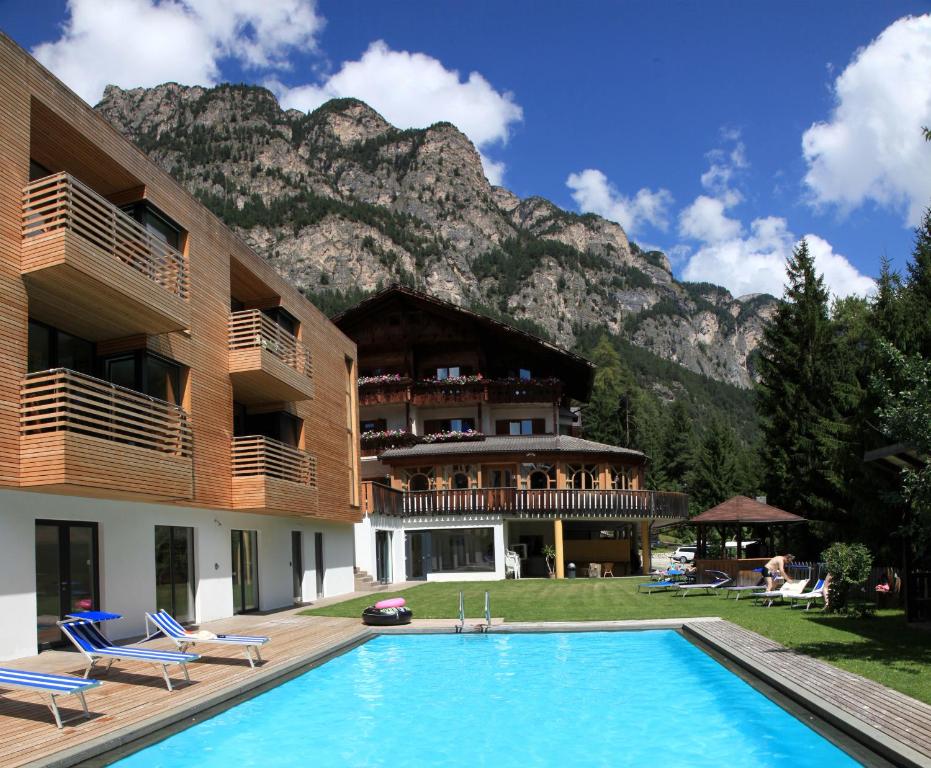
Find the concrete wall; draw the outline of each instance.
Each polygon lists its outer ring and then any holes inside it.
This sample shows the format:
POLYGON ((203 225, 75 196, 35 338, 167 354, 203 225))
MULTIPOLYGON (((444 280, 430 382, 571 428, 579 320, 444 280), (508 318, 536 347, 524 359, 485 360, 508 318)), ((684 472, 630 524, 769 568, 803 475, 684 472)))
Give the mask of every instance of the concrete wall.
POLYGON ((291 531, 303 532, 304 601, 316 599, 316 564, 314 560, 314 532, 324 534, 325 597, 353 591, 353 532, 350 524, 193 508, 7 490, 0 490, 0 616, 4 616, 0 644, 0 660, 36 654, 36 612, 35 521, 44 520, 94 522, 98 524, 100 608, 123 615, 123 619, 103 625, 111 639, 119 639, 144 633, 144 612, 155 609, 154 525, 173 525, 194 527, 196 599, 195 610, 198 623, 233 615, 230 530, 237 529, 258 531, 259 597, 262 611, 292 605, 291 531))

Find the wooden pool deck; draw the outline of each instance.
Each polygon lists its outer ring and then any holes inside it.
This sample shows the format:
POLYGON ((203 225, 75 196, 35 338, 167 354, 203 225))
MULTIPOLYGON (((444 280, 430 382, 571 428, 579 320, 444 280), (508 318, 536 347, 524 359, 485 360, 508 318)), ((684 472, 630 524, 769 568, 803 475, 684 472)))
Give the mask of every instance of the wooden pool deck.
MULTIPOLYGON (((100 741, 114 742, 110 748, 177 719, 185 710, 204 708, 290 671, 370 636, 370 632, 354 619, 297 616, 293 610, 269 615, 240 616, 202 625, 212 631, 268 635, 272 640, 261 650, 265 663, 252 670, 240 649, 217 646, 200 646, 201 659, 188 665, 191 683, 187 686, 178 667, 170 668, 174 692, 168 692, 159 669, 150 664, 116 662, 107 675, 93 675, 104 683, 86 694, 91 720, 77 719, 58 731, 43 697, 32 692, 3 690, 0 700, 0 766, 47 765, 69 765, 91 756, 100 741)), ((82 655, 68 652, 48 652, 39 656, 0 664, 46 672, 82 674, 85 666, 82 655)), ((63 719, 80 713, 80 705, 74 696, 58 697, 63 719)), ((145 644, 154 648, 174 648, 162 638, 145 644)))
MULTIPOLYGON (((98 676, 105 683, 87 694, 91 720, 78 719, 59 731, 39 694, 3 690, 0 696, 0 766, 68 766, 176 722, 344 650, 372 636, 373 632, 354 619, 296 615, 296 609, 267 615, 240 616, 203 625, 211 631, 269 635, 272 641, 263 648, 264 665, 253 671, 237 649, 206 646, 201 660, 189 665, 192 685, 185 685, 177 668, 172 677, 178 688, 169 694, 156 667, 138 663, 116 663, 108 675, 98 676)), ((675 620, 506 624, 494 619, 491 631, 563 631, 677 628, 847 734, 853 734, 898 766, 931 766, 931 707, 890 689, 799 653, 726 621, 712 617, 675 620)), ((80 674, 84 669, 83 658, 74 653, 54 652, 2 664, 42 671, 80 674)), ((454 620, 415 621, 408 632, 452 632, 454 620)), ((77 714, 79 704, 70 697, 59 697, 63 718, 77 714)), ((169 648, 165 639, 151 641, 151 647, 169 648)), ((479 620, 466 620, 473 627, 479 620)))

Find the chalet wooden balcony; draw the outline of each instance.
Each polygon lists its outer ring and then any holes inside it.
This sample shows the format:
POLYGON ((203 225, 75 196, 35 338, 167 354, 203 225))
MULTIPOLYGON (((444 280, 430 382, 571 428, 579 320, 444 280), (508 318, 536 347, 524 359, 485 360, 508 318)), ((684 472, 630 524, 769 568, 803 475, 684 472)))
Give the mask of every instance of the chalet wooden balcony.
POLYGON ((687 519, 688 499, 687 494, 642 490, 519 489, 508 488, 444 489, 440 490, 401 492, 376 483, 364 483, 363 499, 367 513, 407 517, 494 515, 512 518, 644 519, 687 519))
POLYGON ((120 495, 184 500, 192 498, 192 432, 188 414, 179 406, 67 369, 55 369, 28 374, 22 381, 20 401, 20 486, 50 488, 83 495, 120 495))
POLYGON ((229 318, 229 367, 237 401, 249 404, 269 402, 308 400, 313 397, 311 354, 295 336, 282 328, 260 310, 245 310, 232 313, 229 318))
POLYGON ((93 341, 139 334, 156 334, 189 329, 188 276, 184 255, 152 235, 136 221, 76 179, 62 172, 30 183, 23 191, 21 269, 29 294, 31 315, 93 341))
POLYGON ((407 376, 395 380, 359 382, 359 401, 362 406, 410 402, 416 405, 425 405, 495 403, 553 403, 561 400, 562 388, 560 381, 537 381, 501 380, 489 379, 459 383, 444 381, 414 381, 407 376))
POLYGON ((244 436, 232 438, 232 505, 234 509, 267 513, 314 517, 317 512, 317 493, 316 460, 311 454, 276 440, 262 436, 244 436))

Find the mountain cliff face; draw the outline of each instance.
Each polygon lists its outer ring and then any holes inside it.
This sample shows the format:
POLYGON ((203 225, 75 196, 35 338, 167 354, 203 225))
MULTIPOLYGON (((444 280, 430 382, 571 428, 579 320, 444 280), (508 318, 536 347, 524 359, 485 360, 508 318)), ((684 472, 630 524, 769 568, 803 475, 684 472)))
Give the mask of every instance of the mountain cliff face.
POLYGON ((580 327, 601 327, 670 360, 717 379, 746 387, 752 382, 752 354, 776 302, 769 296, 735 298, 717 286, 676 282, 664 253, 641 251, 617 224, 597 216, 572 214, 539 197, 523 199, 486 181, 477 151, 465 135, 448 122, 420 130, 397 130, 363 102, 347 99, 331 101, 310 114, 282 110, 269 90, 250 86, 189 87, 167 84, 150 89, 108 88, 97 109, 238 232, 259 253, 311 297, 365 292, 396 281, 415 285, 445 299, 517 321, 571 347, 580 327))

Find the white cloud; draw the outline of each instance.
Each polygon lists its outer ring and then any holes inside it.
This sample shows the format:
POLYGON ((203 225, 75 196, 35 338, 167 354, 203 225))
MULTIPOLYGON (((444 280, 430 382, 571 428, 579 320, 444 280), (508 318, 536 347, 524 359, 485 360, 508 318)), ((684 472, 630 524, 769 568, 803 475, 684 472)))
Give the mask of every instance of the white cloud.
MULTIPOLYGON (((746 230, 739 218, 727 214, 742 202, 743 197, 735 185, 737 178, 749 165, 739 131, 722 131, 722 137, 733 145, 729 150, 717 149, 708 153, 709 169, 701 176, 702 186, 713 194, 700 195, 679 213, 679 234, 696 245, 680 244, 672 248, 685 263, 681 276, 688 281, 713 283, 726 287, 735 297, 750 293, 768 293, 778 296, 782 295, 786 277, 786 262, 798 241, 789 229, 786 218, 771 216, 755 218, 746 230)), ((865 295, 875 287, 873 280, 860 274, 845 257, 834 252, 829 242, 813 233, 806 237, 818 271, 823 274, 828 287, 836 296, 865 295)))
POLYGON ((709 242, 718 242, 736 237, 740 233, 741 225, 738 220, 726 216, 725 211, 729 206, 725 200, 701 195, 689 206, 680 213, 679 229, 682 236, 697 240, 709 242))
POLYGON ((888 27, 870 44, 857 52, 853 60, 834 82, 835 107, 829 121, 813 124, 802 136, 802 146, 808 169, 805 179, 815 205, 836 204, 846 213, 869 200, 883 206, 901 210, 908 226, 917 225, 922 211, 931 203, 931 149, 921 135, 921 126, 931 123, 931 15, 901 18, 888 27))
POLYGON ((423 127, 439 121, 449 121, 462 130, 483 153, 483 163, 492 183, 500 183, 504 168, 502 163, 489 160, 484 153, 490 145, 507 143, 513 125, 523 119, 522 110, 510 92, 498 92, 479 72, 471 72, 464 80, 458 71, 448 69, 438 60, 425 54, 391 50, 383 40, 372 43, 359 60, 343 62, 340 69, 322 83, 288 87, 274 81, 268 83, 285 107, 310 111, 331 98, 352 97, 361 99, 379 112, 391 123, 402 128, 423 127))
POLYGON ((664 188, 654 191, 642 187, 632 198, 622 194, 610 183, 604 173, 596 169, 587 169, 577 173, 571 173, 567 179, 566 184, 572 191, 572 196, 581 211, 595 213, 618 223, 629 233, 635 232, 643 223, 649 224, 661 230, 668 228, 668 210, 673 201, 671 193, 664 188))
POLYGON ((68 17, 57 40, 36 45, 32 54, 89 103, 98 101, 106 85, 111 83, 124 87, 150 87, 167 81, 206 85, 215 84, 220 76, 219 65, 223 58, 232 57, 248 68, 287 69, 287 54, 294 50, 313 51, 316 47, 316 37, 324 23, 313 0, 141 0, 68 0, 68 17))

